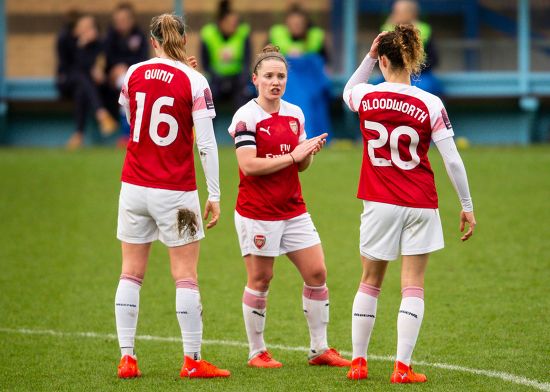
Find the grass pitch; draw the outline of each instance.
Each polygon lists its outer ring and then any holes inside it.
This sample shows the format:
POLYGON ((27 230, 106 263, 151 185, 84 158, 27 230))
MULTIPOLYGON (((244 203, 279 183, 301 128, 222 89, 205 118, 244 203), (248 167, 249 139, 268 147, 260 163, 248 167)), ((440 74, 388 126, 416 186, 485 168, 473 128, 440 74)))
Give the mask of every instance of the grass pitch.
MULTIPOLYGON (((116 369, 119 353, 116 341, 113 302, 120 269, 120 247, 115 237, 119 181, 123 151, 91 149, 73 153, 57 150, 0 150, 0 390, 75 390, 84 391, 135 390, 234 390, 273 391, 386 390, 483 391, 550 390, 548 363, 550 356, 550 148, 472 148, 462 153, 468 172, 479 225, 472 240, 461 244, 458 229, 459 204, 437 152, 431 154, 439 192, 446 248, 432 256, 426 279, 426 313, 415 354, 416 370, 427 373, 429 383, 419 386, 390 386, 389 380, 396 343, 396 319, 400 298, 398 261, 390 266, 379 301, 378 315, 370 346, 369 379, 359 383, 346 380, 346 370, 309 367, 304 351, 288 349, 309 345, 307 326, 301 310, 301 281, 297 272, 285 258, 278 259, 269 298, 266 339, 275 357, 284 363, 283 369, 261 370, 246 367, 246 338, 241 313, 241 297, 246 278, 232 221, 238 177, 233 148, 221 148, 222 220, 203 240, 199 274, 204 311, 204 358, 233 371, 229 380, 179 380, 182 353, 174 306, 174 285, 170 276, 166 249, 155 243, 141 295, 138 335, 173 338, 177 341, 138 340, 136 347, 144 377, 137 380, 117 380, 116 369), (470 368, 449 370, 446 365, 470 368), (85 338, 81 332, 96 333, 85 338)), ((301 176, 305 198, 322 239, 327 263, 331 302, 330 344, 340 350, 351 351, 351 306, 360 275, 358 233, 361 204, 355 197, 361 154, 359 147, 346 150, 328 149, 317 156, 312 167, 301 176)), ((204 202, 204 179, 198 165, 199 188, 204 202)))

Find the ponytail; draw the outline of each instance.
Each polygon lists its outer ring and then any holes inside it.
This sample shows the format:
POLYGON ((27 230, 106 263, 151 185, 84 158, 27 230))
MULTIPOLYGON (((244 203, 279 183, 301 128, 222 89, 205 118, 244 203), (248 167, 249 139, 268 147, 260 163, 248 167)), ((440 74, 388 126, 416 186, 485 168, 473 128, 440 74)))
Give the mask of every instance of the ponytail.
POLYGON ((421 41, 419 30, 411 24, 400 24, 395 27, 394 31, 388 33, 381 37, 378 49, 379 56, 385 55, 390 60, 392 68, 398 70, 405 70, 411 74, 419 74, 424 64, 425 55, 422 40, 421 41))
POLYGON ((183 63, 187 63, 186 57, 187 58, 184 40, 185 34, 185 24, 182 17, 172 14, 164 14, 153 17, 150 27, 151 36, 158 42, 168 57, 183 63))

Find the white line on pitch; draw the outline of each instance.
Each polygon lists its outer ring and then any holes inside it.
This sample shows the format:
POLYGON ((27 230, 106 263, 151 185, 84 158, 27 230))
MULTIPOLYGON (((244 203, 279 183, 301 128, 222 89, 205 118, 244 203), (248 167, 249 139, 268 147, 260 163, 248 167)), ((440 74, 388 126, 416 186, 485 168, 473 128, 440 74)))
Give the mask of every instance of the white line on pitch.
MULTIPOLYGON (((550 392, 550 383, 540 381, 504 372, 499 371, 478 369, 443 363, 432 363, 421 361, 415 361, 415 365, 420 365, 438 368, 447 370, 463 372, 487 377, 500 379, 509 382, 534 388, 543 391, 550 392)), ((114 334, 102 334, 94 332, 64 332, 52 330, 42 330, 19 328, 21 329, 3 328, 0 327, 0 332, 20 334, 39 335, 46 335, 60 337, 77 337, 94 338, 116 340, 117 336, 114 334)), ((244 342, 225 340, 203 340, 203 344, 210 345, 221 345, 247 348, 248 344, 244 342)), ((181 342, 181 338, 177 337, 166 337, 147 335, 138 335, 135 339, 140 340, 170 342, 181 342)), ((288 351, 293 351, 306 352, 310 349, 306 347, 297 347, 281 345, 269 345, 270 348, 288 351)), ((369 360, 386 361, 394 361, 394 357, 390 356, 369 355, 369 360)), ((351 352, 342 351, 341 353, 350 357, 351 352)))

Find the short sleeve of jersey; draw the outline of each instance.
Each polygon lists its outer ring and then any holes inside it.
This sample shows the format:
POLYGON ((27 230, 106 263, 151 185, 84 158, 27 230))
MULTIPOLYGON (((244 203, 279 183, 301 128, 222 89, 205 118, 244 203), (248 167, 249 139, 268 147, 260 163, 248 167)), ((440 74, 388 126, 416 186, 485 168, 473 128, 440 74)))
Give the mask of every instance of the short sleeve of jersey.
POLYGON ((343 99, 346 104, 353 112, 357 112, 359 110, 359 106, 363 97, 374 89, 374 85, 372 85, 365 83, 360 83, 352 88, 344 91, 343 95, 343 99))
POLYGON ((251 148, 256 148, 256 125, 252 115, 248 109, 247 111, 247 105, 239 109, 235 114, 229 127, 228 131, 234 139, 236 148, 244 147, 251 148))
POLYGON ((450 137, 454 136, 454 132, 452 126, 445 108, 443 104, 439 98, 437 98, 436 102, 434 102, 433 108, 430 108, 431 127, 432 131, 431 137, 434 142, 450 137))
POLYGON ((305 128, 305 117, 302 110, 300 109, 299 108, 298 117, 300 125, 299 142, 300 143, 307 139, 307 134, 305 128))
POLYGON ((193 97, 192 117, 194 121, 204 118, 214 118, 216 115, 211 91, 208 83, 205 77, 197 72, 193 72, 192 76, 190 75, 191 86, 193 97))

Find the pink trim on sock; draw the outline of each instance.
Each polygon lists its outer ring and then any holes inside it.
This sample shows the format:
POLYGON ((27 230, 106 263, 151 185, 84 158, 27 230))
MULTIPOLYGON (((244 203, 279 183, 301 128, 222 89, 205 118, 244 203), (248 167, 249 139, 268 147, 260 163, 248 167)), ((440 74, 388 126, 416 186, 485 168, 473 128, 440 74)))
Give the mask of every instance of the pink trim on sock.
POLYGON ((421 287, 410 286, 402 289, 402 296, 403 298, 408 297, 417 297, 423 299, 424 299, 424 289, 421 287))
POLYGON ((191 278, 185 278, 187 279, 183 279, 176 281, 176 288, 181 288, 190 289, 198 291, 199 287, 197 281, 191 278))
POLYGON ((360 285, 358 291, 362 293, 366 294, 375 298, 378 298, 381 291, 381 289, 371 285, 363 283, 360 283, 360 285))
POLYGON ((143 279, 131 275, 125 274, 121 274, 120 279, 121 280, 127 280, 132 282, 140 286, 142 285, 143 279))
POLYGON ((243 293, 242 302, 246 305, 252 308, 257 309, 265 309, 267 304, 267 298, 264 296, 258 296, 249 292, 245 289, 243 293))
POLYGON ((329 291, 326 285, 316 287, 304 285, 303 290, 303 296, 308 299, 320 301, 324 301, 328 300, 329 296, 329 291))

